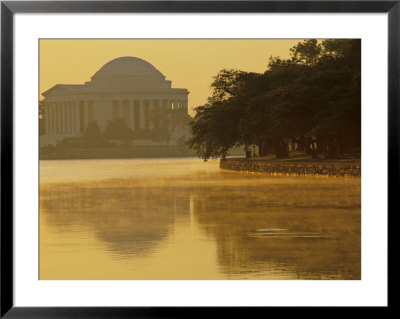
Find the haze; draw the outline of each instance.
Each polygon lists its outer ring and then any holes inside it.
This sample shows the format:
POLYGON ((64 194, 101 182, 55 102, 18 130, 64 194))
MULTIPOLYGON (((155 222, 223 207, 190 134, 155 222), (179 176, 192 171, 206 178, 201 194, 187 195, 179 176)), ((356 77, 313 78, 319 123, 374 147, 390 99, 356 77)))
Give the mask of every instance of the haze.
MULTIPOLYGON (((40 39, 40 81, 39 94, 57 84, 82 84, 90 79, 97 70, 110 60, 122 56, 134 56, 144 59, 153 65, 171 81, 174 88, 186 88, 190 91, 189 98, 189 114, 194 115, 193 109, 198 106, 204 104, 210 94, 210 86, 212 79, 220 70, 225 68, 229 69, 233 68, 251 72, 262 72, 266 70, 269 56, 275 56, 288 57, 290 48, 298 43, 301 39, 282 40, 260 39, 154 39, 110 39, 104 40, 90 39, 40 39)), ((44 98, 40 95, 40 99, 44 98)))

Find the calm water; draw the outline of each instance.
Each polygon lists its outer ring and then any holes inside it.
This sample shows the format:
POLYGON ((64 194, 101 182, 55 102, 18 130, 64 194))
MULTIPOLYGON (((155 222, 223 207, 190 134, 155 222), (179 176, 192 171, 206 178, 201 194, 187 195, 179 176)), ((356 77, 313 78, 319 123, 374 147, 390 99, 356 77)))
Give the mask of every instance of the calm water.
POLYGON ((257 174, 222 171, 218 169, 218 161, 204 162, 197 159, 123 159, 119 160, 73 160, 40 162, 40 279, 258 279, 361 279, 361 248, 360 179, 353 179, 269 176, 257 174))

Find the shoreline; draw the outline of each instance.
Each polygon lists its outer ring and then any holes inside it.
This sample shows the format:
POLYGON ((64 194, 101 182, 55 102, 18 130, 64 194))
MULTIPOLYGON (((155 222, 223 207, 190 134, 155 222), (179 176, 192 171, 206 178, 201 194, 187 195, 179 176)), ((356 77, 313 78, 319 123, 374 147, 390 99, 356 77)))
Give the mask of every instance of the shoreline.
POLYGON ((330 177, 342 177, 361 178, 361 159, 354 159, 350 161, 340 160, 309 160, 305 161, 293 159, 285 160, 257 160, 253 159, 252 160, 227 158, 229 159, 220 160, 219 168, 225 170, 232 171, 257 173, 273 175, 296 176, 330 177))
POLYGON ((173 146, 171 147, 148 147, 126 148, 106 148, 68 149, 55 152, 51 152, 47 153, 43 152, 39 154, 39 160, 74 160, 81 159, 79 160, 88 159, 123 159, 156 158, 188 157, 196 156, 195 153, 188 150, 183 150, 173 146))
POLYGON ((60 156, 56 155, 52 155, 40 156, 38 160, 49 160, 47 161, 56 160, 92 160, 115 159, 157 159, 180 158, 191 158, 197 156, 191 154, 187 155, 162 155, 158 156, 150 155, 143 155, 133 156, 129 154, 127 155, 122 154, 120 155, 112 155, 110 156, 106 155, 102 156, 96 155, 90 155, 86 156, 78 155, 76 156, 72 155, 68 156, 64 155, 60 156))

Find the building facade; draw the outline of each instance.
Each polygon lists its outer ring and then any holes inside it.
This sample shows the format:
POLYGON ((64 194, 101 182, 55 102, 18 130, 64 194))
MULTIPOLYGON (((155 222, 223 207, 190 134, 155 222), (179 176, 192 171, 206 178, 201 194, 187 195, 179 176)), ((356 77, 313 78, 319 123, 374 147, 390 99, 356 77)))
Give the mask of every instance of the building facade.
POLYGON ((40 145, 56 144, 65 138, 82 136, 90 123, 95 122, 103 132, 109 120, 123 119, 126 125, 132 130, 151 129, 152 125, 150 120, 151 112, 154 108, 169 108, 174 110, 183 109, 188 112, 188 90, 180 88, 171 88, 171 81, 166 80, 164 75, 148 62, 142 59, 134 57, 121 57, 108 62, 95 73, 88 82, 81 85, 74 85, 58 84, 41 94, 44 96, 46 132, 40 139, 40 145))

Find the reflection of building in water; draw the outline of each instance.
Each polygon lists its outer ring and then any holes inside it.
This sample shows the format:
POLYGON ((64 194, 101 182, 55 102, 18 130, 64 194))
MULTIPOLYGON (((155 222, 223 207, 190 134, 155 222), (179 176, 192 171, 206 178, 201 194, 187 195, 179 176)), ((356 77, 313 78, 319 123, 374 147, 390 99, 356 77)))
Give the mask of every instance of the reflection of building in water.
POLYGON ((107 251, 111 252, 120 259, 129 258, 133 255, 145 255, 149 253, 161 242, 167 239, 170 232, 174 230, 175 224, 189 219, 189 193, 184 189, 178 189, 172 185, 161 188, 148 186, 135 180, 121 181, 116 182, 112 180, 93 183, 71 184, 53 184, 40 186, 40 206, 42 222, 54 227, 59 231, 73 231, 85 229, 94 233, 96 237, 107 244, 107 251))
POLYGON ((183 109, 187 112, 188 106, 188 89, 171 88, 171 81, 166 80, 164 75, 152 65, 144 60, 134 57, 120 57, 107 63, 92 76, 90 81, 80 85, 57 84, 42 94, 45 98, 46 126, 46 135, 41 137, 41 145, 54 144, 67 137, 81 137, 89 123, 96 122, 102 132, 110 120, 122 119, 131 130, 151 129, 151 110, 156 108, 183 109))

